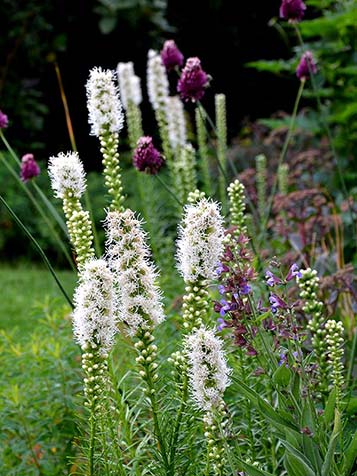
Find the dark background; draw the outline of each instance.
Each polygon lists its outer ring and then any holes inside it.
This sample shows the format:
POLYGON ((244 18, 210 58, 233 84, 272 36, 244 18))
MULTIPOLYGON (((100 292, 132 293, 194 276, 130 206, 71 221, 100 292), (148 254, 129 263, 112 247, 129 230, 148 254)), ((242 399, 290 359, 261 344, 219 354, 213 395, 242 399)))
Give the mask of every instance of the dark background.
MULTIPOLYGON (((280 1, 252 1, 248 2, 224 1, 169 0, 166 15, 168 26, 165 32, 153 23, 150 9, 117 16, 116 27, 110 34, 103 34, 97 25, 100 18, 97 12, 98 2, 82 0, 73 1, 58 0, 45 7, 38 2, 12 2, 5 0, 2 8, 1 30, 10 33, 3 37, 2 44, 4 62, 0 69, 3 78, 4 66, 7 62, 7 73, 0 90, 0 108, 10 116, 11 124, 7 134, 19 149, 20 154, 33 150, 42 158, 70 148, 64 115, 54 68, 50 60, 56 56, 62 75, 79 150, 81 154, 86 156, 86 164, 95 170, 99 164, 95 139, 89 136, 84 85, 88 76, 89 69, 95 66, 114 69, 118 61, 134 61, 136 71, 145 86, 147 52, 150 46, 160 50, 164 39, 174 38, 185 57, 200 56, 204 68, 213 78, 210 90, 203 100, 208 110, 212 112, 214 93, 225 92, 227 96, 229 133, 231 137, 237 135, 245 121, 268 116, 280 109, 290 111, 298 84, 296 77, 280 77, 258 72, 245 66, 247 62, 259 59, 284 58, 291 56, 291 50, 277 28, 268 24, 277 19, 280 1), (38 117, 27 118, 26 114, 34 114, 30 106, 26 108, 16 88, 26 97, 32 89, 40 92, 45 111, 37 124, 38 117), (28 18, 16 20, 21 8, 28 10, 28 18), (45 26, 39 23, 42 17, 45 26)), ((152 114, 147 105, 143 105, 146 133, 155 133, 152 114)))

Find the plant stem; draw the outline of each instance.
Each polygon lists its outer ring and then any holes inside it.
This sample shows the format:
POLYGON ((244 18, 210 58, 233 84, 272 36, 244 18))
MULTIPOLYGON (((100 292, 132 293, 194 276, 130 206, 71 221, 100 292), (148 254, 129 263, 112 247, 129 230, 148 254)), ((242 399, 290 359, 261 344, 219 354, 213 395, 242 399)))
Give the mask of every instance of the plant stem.
POLYGON ((155 177, 166 190, 174 199, 179 205, 179 206, 183 208, 184 206, 184 205, 177 197, 172 191, 166 183, 160 178, 158 174, 155 175, 155 177))
POLYGON ((6 208, 18 225, 30 239, 41 256, 61 291, 63 295, 71 307, 72 308, 74 307, 71 301, 63 287, 54 270, 47 257, 45 253, 37 241, 11 208, 7 203, 4 198, 0 195, 0 200, 6 208))

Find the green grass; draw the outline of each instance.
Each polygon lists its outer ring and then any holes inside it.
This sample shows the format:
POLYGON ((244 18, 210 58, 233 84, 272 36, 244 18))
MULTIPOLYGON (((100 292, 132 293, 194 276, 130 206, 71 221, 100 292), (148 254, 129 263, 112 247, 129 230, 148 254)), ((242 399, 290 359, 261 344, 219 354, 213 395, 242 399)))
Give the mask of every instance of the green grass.
MULTIPOLYGON (((19 332, 19 336, 24 336, 36 327, 38 318, 38 313, 36 313, 36 305, 44 302, 46 298, 55 298, 62 304, 66 303, 64 298, 50 273, 45 268, 39 267, 35 267, 31 264, 12 267, 7 264, 5 265, 0 265, 0 285, 1 289, 0 312, 0 328, 9 331, 17 328, 19 332)), ((73 291, 76 281, 76 277, 74 273, 70 271, 57 271, 58 277, 70 297, 72 297, 73 291)))

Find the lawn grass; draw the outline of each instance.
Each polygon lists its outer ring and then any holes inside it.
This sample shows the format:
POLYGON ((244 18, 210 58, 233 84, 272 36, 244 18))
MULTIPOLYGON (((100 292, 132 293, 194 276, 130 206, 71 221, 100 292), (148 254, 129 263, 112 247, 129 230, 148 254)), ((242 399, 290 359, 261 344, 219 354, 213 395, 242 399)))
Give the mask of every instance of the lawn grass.
MULTIPOLYGON (((0 308, 0 328, 9 331, 13 330, 17 328, 19 332, 19 336, 24 336, 33 329, 37 324, 39 314, 36 310, 36 305, 40 304, 45 302, 46 298, 56 298, 60 304, 65 304, 66 302, 53 278, 46 268, 33 266, 29 263, 13 267, 7 264, 0 264, 0 287, 1 291, 0 308)), ((76 275, 70 271, 57 271, 58 277, 70 297, 72 297, 73 291, 76 281, 76 275)))

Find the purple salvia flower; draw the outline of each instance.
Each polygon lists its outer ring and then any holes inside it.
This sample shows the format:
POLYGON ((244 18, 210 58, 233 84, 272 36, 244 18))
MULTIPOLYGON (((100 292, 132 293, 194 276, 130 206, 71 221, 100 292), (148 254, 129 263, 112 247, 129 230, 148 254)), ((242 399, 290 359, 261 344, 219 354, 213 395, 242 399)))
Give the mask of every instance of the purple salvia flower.
POLYGON ((26 154, 22 157, 21 162, 21 167, 20 176, 22 181, 26 183, 28 181, 35 177, 37 177, 40 173, 40 168, 36 161, 35 160, 33 154, 26 154))
POLYGON ((285 279, 287 280, 285 281, 290 281, 295 277, 301 278, 302 276, 302 274, 299 268, 295 262, 290 268, 288 273, 285 279))
POLYGON ((219 285, 218 288, 219 294, 223 295, 226 291, 226 289, 224 285, 219 285))
POLYGON ((302 0, 282 0, 279 13, 280 17, 287 20, 291 23, 297 23, 303 19, 305 10, 306 10, 306 6, 302 0))
POLYGON ((220 317, 220 318, 217 319, 217 329, 220 333, 223 329, 223 328, 227 327, 226 323, 224 319, 220 317))
POLYGON ((8 116, 5 114, 0 110, 0 129, 2 129, 7 128, 8 124, 8 116))
POLYGON ((286 365, 284 366, 289 367, 288 363, 288 359, 286 354, 285 353, 281 353, 280 355, 280 359, 278 363, 279 366, 286 365))
POLYGON ((281 284, 282 283, 281 279, 280 279, 273 274, 270 270, 266 270, 265 274, 265 278, 267 283, 270 287, 272 287, 277 284, 281 284))
POLYGON ((248 284, 246 283, 242 285, 239 290, 241 294, 245 295, 250 293, 251 291, 251 286, 248 284))
POLYGON ((309 79, 311 74, 309 73, 316 74, 317 70, 317 67, 315 61, 311 52, 310 51, 306 51, 302 56, 296 70, 296 74, 299 79, 301 80, 305 80, 309 79))
POLYGON ((229 268, 225 265, 223 263, 219 263, 217 269, 216 267, 216 272, 217 276, 220 276, 221 274, 229 271, 229 268))
POLYGON ((188 59, 184 68, 182 71, 181 76, 178 82, 177 89, 181 96, 184 101, 190 101, 195 102, 201 100, 209 83, 209 77, 206 72, 202 69, 200 60, 196 56, 188 59))
POLYGON ((164 159, 158 150, 154 147, 152 138, 149 136, 143 136, 138 140, 136 149, 135 149, 133 157, 133 163, 137 170, 145 172, 153 175, 157 174, 164 163, 164 159))
POLYGON ((178 48, 174 40, 167 40, 164 44, 163 48, 160 53, 162 61, 168 71, 173 69, 177 66, 182 67, 184 60, 184 56, 178 48))
POLYGON ((279 308, 286 309, 287 307, 287 305, 278 295, 271 293, 269 297, 269 302, 271 306, 271 309, 273 313, 276 313, 279 308))

